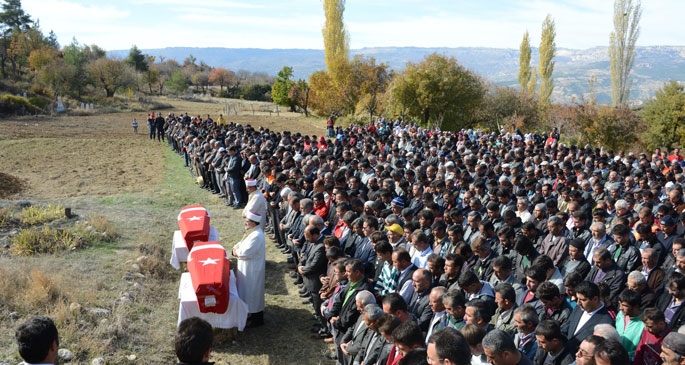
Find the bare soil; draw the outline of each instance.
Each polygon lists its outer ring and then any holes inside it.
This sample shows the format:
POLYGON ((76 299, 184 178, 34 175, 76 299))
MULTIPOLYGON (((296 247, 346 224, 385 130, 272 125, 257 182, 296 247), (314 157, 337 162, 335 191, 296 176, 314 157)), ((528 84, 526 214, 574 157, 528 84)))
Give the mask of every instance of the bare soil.
MULTIPOLYGON (((97 109, 90 115, 65 115, 53 117, 23 117, 0 121, 0 206, 14 206, 19 201, 28 200, 35 204, 59 203, 72 208, 78 219, 87 219, 90 214, 104 215, 115 225, 121 234, 121 239, 115 243, 62 254, 25 258, 9 256, 0 246, 0 291, 23 291, 22 284, 30 285, 33 291, 21 293, 21 300, 11 299, 15 292, 0 293, 0 332, 10 334, 17 325, 32 315, 48 315, 56 319, 60 331, 62 347, 75 351, 75 364, 90 364, 94 358, 103 357, 108 364, 158 364, 175 362, 172 345, 178 307, 177 292, 180 273, 168 267, 171 239, 179 208, 194 202, 204 204, 212 213, 212 220, 220 232, 222 244, 229 249, 242 236, 239 212, 226 208, 218 198, 196 187, 181 158, 169 152, 167 144, 150 141, 147 136, 146 111, 98 114, 97 109), (55 294, 37 301, 34 293, 48 290, 55 294), (139 134, 134 136, 131 124, 134 117, 139 121, 139 134), (42 278, 37 285, 35 277, 42 278)), ((267 242, 267 293, 266 326, 235 335, 231 332, 219 331, 211 360, 219 364, 310 364, 331 363, 321 356, 328 348, 321 340, 310 340, 311 306, 303 305, 289 276, 284 256, 267 242)), ((287 112, 269 113, 274 105, 233 101, 209 102, 163 99, 158 102, 174 106, 161 112, 216 116, 225 112, 229 121, 277 130, 287 130, 320 135, 325 132, 324 120, 287 112)), ((16 347, 11 336, 0 336, 0 362, 18 363, 16 347)))

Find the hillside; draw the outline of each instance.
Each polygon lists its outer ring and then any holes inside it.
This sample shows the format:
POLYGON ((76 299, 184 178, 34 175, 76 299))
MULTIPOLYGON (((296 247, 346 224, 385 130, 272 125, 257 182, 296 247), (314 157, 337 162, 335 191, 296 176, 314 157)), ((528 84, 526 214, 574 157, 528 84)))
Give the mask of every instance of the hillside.
MULTIPOLYGON (((307 78, 310 73, 325 68, 323 50, 301 49, 250 49, 173 47, 175 48, 143 49, 144 53, 155 56, 162 56, 182 62, 189 54, 214 67, 223 67, 234 70, 242 69, 254 72, 265 72, 274 76, 285 65, 294 67, 295 78, 307 78)), ((395 70, 402 70, 408 61, 417 62, 434 52, 455 57, 460 63, 476 72, 488 80, 500 85, 517 86, 519 50, 515 49, 467 48, 380 47, 351 50, 352 55, 362 55, 375 57, 379 61, 387 63, 395 70)), ((554 99, 558 101, 569 101, 588 92, 588 81, 593 75, 596 79, 594 88, 599 102, 608 102, 610 98, 610 88, 609 61, 607 47, 597 47, 584 50, 560 49, 556 58, 554 99)), ((637 48, 635 64, 633 70, 633 85, 632 98, 635 105, 652 97, 665 81, 674 80, 685 81, 685 46, 651 46, 637 48)), ((109 55, 123 58, 128 54, 128 50, 114 50, 109 55)), ((533 49, 534 64, 538 58, 537 49, 533 49)))

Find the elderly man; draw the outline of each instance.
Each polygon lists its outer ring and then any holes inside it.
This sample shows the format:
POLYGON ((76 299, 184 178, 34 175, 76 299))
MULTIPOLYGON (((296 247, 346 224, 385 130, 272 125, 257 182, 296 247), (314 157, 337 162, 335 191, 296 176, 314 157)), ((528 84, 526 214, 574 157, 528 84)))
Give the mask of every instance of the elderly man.
POLYGON ((432 274, 426 269, 417 269, 412 275, 412 284, 414 288, 414 292, 408 304, 409 311, 414 315, 419 326, 425 334, 428 330, 433 312, 431 311, 430 300, 430 295, 432 284, 432 274))
POLYGON ((257 185, 257 181, 253 179, 245 179, 246 188, 248 195, 248 200, 242 212, 243 219, 245 218, 247 212, 254 212, 262 217, 262 222, 261 220, 260 225, 263 229, 265 227, 267 219, 267 202, 264 196, 258 189, 257 185))
POLYGON ((634 291, 640 294, 641 300, 640 308, 646 308, 653 307, 656 301, 656 296, 654 292, 648 285, 647 281, 642 273, 638 271, 634 271, 628 274, 627 279, 626 288, 630 290, 634 291))
POLYGON ((262 217, 254 212, 248 211, 244 220, 245 233, 244 238, 235 245, 232 250, 232 255, 238 259, 238 268, 236 272, 236 285, 240 298, 244 300, 248 307, 249 319, 247 327, 263 325, 263 312, 265 304, 265 270, 266 250, 264 233, 260 224, 262 217))
MULTIPOLYGON (((357 357, 362 347, 363 340, 369 331, 374 331, 368 325, 368 323, 377 321, 383 313, 381 308, 376 304, 372 293, 368 291, 362 291, 357 294, 355 303, 358 310, 361 314, 354 326, 350 327, 342 337, 340 345, 340 353, 344 354, 344 363, 352 363, 353 358, 357 357)), ((339 356, 338 360, 343 360, 339 356)))
POLYGON ((661 350, 661 359, 664 365, 682 365, 685 361, 685 335, 676 332, 672 332, 667 335, 664 339, 662 343, 661 350))
POLYGON ((404 237, 404 232, 402 228, 399 224, 395 223, 385 227, 387 231, 386 236, 387 234, 388 241, 391 245, 393 249, 401 248, 406 249, 407 242, 404 237))
POLYGON ((507 333, 501 330, 495 329, 486 334, 482 341, 482 345, 485 356, 486 355, 488 362, 494 365, 532 365, 531 360, 522 354, 515 345, 512 337, 507 333))
POLYGON ((549 233, 544 238, 540 247, 540 253, 549 256, 553 261, 555 266, 559 267, 568 254, 568 244, 566 240, 565 229, 562 221, 558 217, 554 216, 548 219, 548 225, 549 233))
POLYGON ((514 324, 517 330, 514 339, 514 343, 518 349, 527 358, 532 361, 536 355, 538 347, 537 340, 535 336, 535 329, 539 323, 539 315, 533 306, 529 305, 524 305, 514 310, 514 324))
POLYGON ((434 287, 429 294, 429 305, 432 312, 432 316, 430 320, 426 337, 426 344, 432 334, 441 329, 447 327, 449 322, 445 307, 443 303, 443 298, 446 292, 446 287, 434 287))
POLYGON ((31 364, 58 364, 58 358, 59 338, 57 329, 52 319, 45 317, 33 317, 19 326, 15 332, 15 336, 18 346, 18 352, 25 362, 31 364))
POLYGON ((663 270, 658 267, 658 258, 653 248, 644 248, 641 253, 641 260, 642 266, 641 273, 647 281, 647 285, 655 292, 660 288, 665 278, 665 274, 663 270))
POLYGON ((600 247, 609 247, 613 243, 613 239, 608 235, 606 233, 606 227, 604 223, 598 222, 594 222, 590 227, 592 237, 588 240, 584 251, 584 255, 587 259, 590 264, 593 264, 592 258, 595 250, 600 247))

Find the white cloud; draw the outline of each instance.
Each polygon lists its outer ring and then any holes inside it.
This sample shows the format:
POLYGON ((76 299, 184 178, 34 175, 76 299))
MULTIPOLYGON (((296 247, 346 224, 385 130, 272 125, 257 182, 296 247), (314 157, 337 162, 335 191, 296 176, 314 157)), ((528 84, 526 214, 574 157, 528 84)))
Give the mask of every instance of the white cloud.
MULTIPOLYGON (((97 44, 106 49, 125 49, 135 44, 142 48, 158 48, 170 46, 282 48, 322 48, 321 29, 324 23, 322 2, 310 0, 279 1, 275 0, 246 1, 236 0, 99 0, 97 4, 88 0, 23 0, 23 8, 35 19, 39 19, 44 32, 54 30, 61 44, 67 44, 75 36, 80 43, 97 44)), ((448 47, 470 46, 518 48, 524 32, 528 30, 534 47, 540 42, 541 24, 547 14, 551 14, 556 24, 556 42, 558 48, 587 48, 607 45, 612 26, 613 0, 491 0, 482 2, 446 0, 367 0, 346 3, 345 21, 348 29, 352 48, 387 46, 448 47)), ((685 11, 685 0, 650 0, 643 2, 642 30, 638 45, 684 45, 685 23, 680 18, 685 11)))

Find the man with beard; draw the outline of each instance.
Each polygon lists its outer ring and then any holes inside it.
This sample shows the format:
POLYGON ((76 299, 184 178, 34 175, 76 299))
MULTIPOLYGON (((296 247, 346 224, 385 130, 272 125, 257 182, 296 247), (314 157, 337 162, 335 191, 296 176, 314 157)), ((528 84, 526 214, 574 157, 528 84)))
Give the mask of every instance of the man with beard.
POLYGON ((260 326, 264 324, 263 317, 263 312, 265 304, 265 266, 266 250, 264 233, 260 225, 262 217, 254 212, 247 212, 245 215, 244 224, 246 232, 242 240, 235 245, 232 250, 232 255, 238 258, 238 269, 236 272, 236 284, 240 298, 244 300, 248 307, 249 319, 246 327, 260 326))
POLYGON ((664 293, 657 299, 656 307, 664 312, 666 321, 671 329, 679 329, 685 322, 685 306, 682 305, 685 300, 685 276, 679 273, 673 273, 667 280, 664 293))

